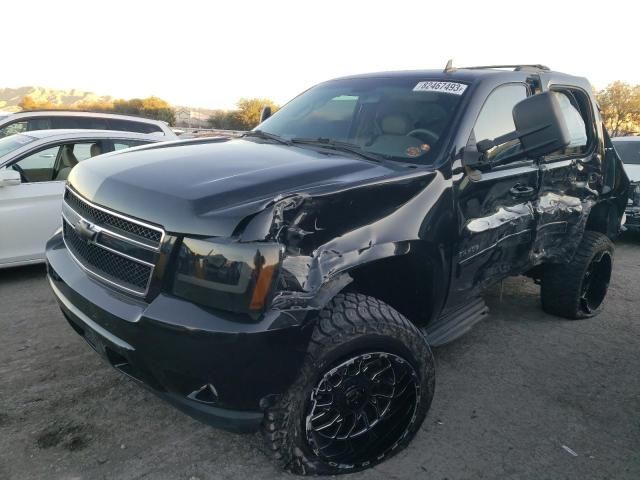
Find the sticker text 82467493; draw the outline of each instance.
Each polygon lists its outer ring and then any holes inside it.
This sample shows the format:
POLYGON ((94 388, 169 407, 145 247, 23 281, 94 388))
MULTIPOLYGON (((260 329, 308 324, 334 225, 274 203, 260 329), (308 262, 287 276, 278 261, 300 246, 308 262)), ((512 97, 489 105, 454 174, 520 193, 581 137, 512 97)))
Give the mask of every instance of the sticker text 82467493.
POLYGON ((466 89, 468 85, 461 83, 453 82, 431 81, 422 81, 417 84, 413 89, 413 91, 428 92, 437 92, 448 93, 456 95, 462 95, 466 89))

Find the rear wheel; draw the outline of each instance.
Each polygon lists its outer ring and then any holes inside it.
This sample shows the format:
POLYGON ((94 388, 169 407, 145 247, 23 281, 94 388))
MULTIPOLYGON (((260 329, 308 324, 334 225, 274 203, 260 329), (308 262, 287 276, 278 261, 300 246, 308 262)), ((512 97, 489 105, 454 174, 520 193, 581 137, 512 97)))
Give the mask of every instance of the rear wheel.
POLYGON ((299 378, 273 409, 267 410, 263 430, 268 446, 285 469, 300 474, 339 474, 364 469, 382 461, 405 447, 419 428, 430 406, 434 391, 434 364, 431 352, 422 333, 398 312, 375 298, 350 293, 339 295, 320 313, 299 378))
POLYGON ((601 312, 608 288, 612 271, 614 247, 611 241, 606 235, 591 231, 586 231, 575 255, 570 263, 559 265, 546 265, 543 272, 541 294, 543 309, 549 313, 571 319, 579 319, 591 317, 601 312))

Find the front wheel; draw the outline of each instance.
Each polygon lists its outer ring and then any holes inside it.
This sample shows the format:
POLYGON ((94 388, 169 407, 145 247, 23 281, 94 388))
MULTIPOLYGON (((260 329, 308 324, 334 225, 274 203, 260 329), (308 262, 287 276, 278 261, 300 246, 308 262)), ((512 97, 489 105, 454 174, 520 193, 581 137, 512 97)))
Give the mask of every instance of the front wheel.
POLYGON ((307 357, 296 382, 276 405, 266 412, 263 430, 268 447, 285 469, 298 474, 328 475, 352 472, 373 466, 404 448, 419 429, 431 404, 435 382, 433 357, 423 334, 403 316, 381 301, 364 295, 348 293, 338 295, 321 311, 309 345, 307 357))
POLYGON ((579 319, 591 317, 601 312, 608 288, 612 271, 614 246, 609 238, 604 234, 592 231, 586 231, 576 253, 570 263, 559 265, 547 265, 544 269, 542 279, 541 296, 543 309, 549 313, 571 319, 579 319))

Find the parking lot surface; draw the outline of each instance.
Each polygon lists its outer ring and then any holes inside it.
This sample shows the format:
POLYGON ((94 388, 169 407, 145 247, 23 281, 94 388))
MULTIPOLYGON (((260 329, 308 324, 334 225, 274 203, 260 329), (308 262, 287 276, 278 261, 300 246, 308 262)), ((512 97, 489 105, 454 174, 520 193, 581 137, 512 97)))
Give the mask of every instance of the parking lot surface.
MULTIPOLYGON (((469 334, 451 345, 434 350, 437 363, 436 397, 421 431, 405 451, 374 469, 349 476, 355 480, 420 478, 429 479, 640 479, 640 235, 625 235, 618 241, 613 279, 604 313, 585 321, 567 321, 542 313, 537 286, 527 278, 513 278, 487 293, 492 314, 469 334)), ((215 430, 183 415, 105 364, 66 323, 56 305, 45 278, 44 266, 0 270, 0 479, 271 479, 285 476, 262 454, 260 435, 237 435, 215 430)))

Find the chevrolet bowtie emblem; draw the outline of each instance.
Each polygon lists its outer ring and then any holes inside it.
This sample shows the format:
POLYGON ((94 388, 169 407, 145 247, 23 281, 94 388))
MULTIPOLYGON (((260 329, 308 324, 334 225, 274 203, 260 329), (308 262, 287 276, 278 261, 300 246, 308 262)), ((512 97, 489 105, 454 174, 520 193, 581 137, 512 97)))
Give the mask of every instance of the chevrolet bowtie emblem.
POLYGON ((95 225, 82 219, 80 219, 75 226, 75 230, 78 236, 88 243, 94 242, 99 232, 99 231, 95 225))

